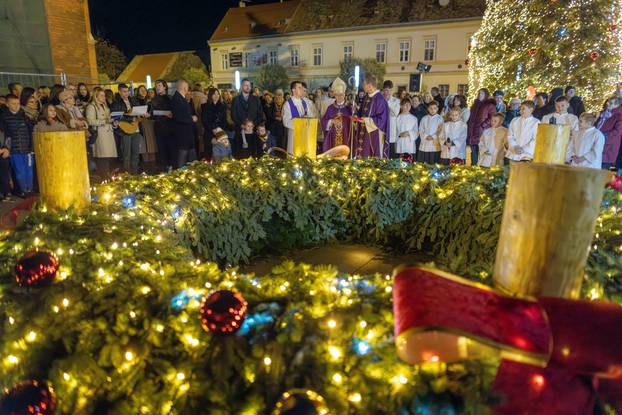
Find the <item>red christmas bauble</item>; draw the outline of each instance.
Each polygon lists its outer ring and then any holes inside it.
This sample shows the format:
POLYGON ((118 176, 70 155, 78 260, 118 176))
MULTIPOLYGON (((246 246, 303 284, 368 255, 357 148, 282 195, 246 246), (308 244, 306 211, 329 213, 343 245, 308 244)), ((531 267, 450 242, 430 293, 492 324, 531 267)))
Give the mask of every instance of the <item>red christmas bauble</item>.
POLYGON ((227 334, 233 333, 240 328, 246 316, 247 310, 247 303, 240 293, 235 292, 228 290, 219 290, 203 298, 200 310, 201 321, 203 328, 214 333, 227 334))
POLYGON ((450 165, 461 165, 465 164, 465 161, 463 159, 457 158, 452 158, 450 161, 450 165))
POLYGON ((51 284, 55 278, 59 268, 60 263, 58 259, 53 253, 42 251, 30 251, 20 258, 15 267, 15 273, 17 282, 22 286, 35 287, 45 286, 51 284))
POLYGON ((44 383, 32 380, 20 384, 11 389, 3 398, 0 407, 0 413, 10 415, 53 415, 56 410, 56 400, 54 392, 52 388, 44 383))
POLYGON ((470 60, 468 59, 467 58, 464 62, 464 63, 467 67, 470 63, 470 60))
POLYGON ((529 48, 528 54, 532 57, 534 57, 537 53, 537 49, 535 48, 531 48, 530 50, 529 48))
POLYGON ((596 61, 599 57, 600 56, 598 52, 596 51, 594 51, 590 53, 589 56, 593 61, 596 61))
POLYGON ((613 178, 608 184, 609 187, 618 192, 622 192, 622 178, 621 176, 616 174, 613 178))
POLYGON ((613 32, 614 31, 617 29, 617 25, 616 24, 613 24, 609 25, 609 31, 613 32))

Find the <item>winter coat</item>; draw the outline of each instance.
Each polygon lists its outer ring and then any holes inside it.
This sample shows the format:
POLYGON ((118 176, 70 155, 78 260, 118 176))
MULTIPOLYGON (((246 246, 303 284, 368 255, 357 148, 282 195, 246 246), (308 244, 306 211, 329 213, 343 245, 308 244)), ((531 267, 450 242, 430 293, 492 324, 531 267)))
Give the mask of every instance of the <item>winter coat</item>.
MULTIPOLYGON (((520 116, 520 110, 516 110, 508 109, 506 113, 505 114, 505 118, 503 123, 503 127, 508 128, 510 123, 512 119, 520 116)), ((535 117, 541 120, 541 118, 535 117)))
POLYGON ((227 127, 226 112, 226 105, 221 101, 220 101, 214 105, 211 101, 201 105, 201 119, 205 132, 205 137, 210 140, 214 135, 212 131, 213 129, 220 128, 225 131, 227 127))
POLYGON ((492 116, 496 113, 496 103, 494 99, 490 98, 485 101, 480 101, 477 98, 471 107, 470 112, 470 116, 468 122, 468 136, 467 143, 470 145, 478 145, 484 130, 490 128, 492 116))
POLYGON ((34 132, 48 132, 67 131, 68 129, 66 125, 56 120, 53 120, 52 123, 49 123, 45 120, 40 120, 34 127, 34 132))
MULTIPOLYGON (((600 129, 600 131, 604 134, 606 138, 603 153, 602 163, 615 163, 618 155, 622 139, 622 107, 619 107, 612 110, 612 116, 606 120, 600 129)), ((596 124, 598 126, 598 120, 596 124)))
POLYGON ((12 153, 29 153, 33 151, 32 146, 32 134, 34 123, 26 116, 25 112, 21 109, 15 114, 11 113, 7 107, 4 107, 0 112, 0 130, 5 134, 5 143, 12 153))
POLYGON ((568 110, 568 112, 577 116, 579 116, 583 113, 585 112, 585 107, 582 98, 578 96, 575 96, 569 101, 570 107, 568 110))

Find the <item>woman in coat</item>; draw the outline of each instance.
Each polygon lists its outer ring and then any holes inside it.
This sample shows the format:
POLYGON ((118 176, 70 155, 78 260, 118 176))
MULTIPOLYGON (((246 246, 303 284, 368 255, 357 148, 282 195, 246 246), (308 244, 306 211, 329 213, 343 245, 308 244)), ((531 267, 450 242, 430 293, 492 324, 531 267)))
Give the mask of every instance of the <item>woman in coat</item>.
POLYGON ((612 168, 616 166, 616 160, 621 147, 622 135, 622 99, 615 97, 607 99, 606 109, 601 114, 596 123, 597 128, 604 134, 606 139, 603 151, 602 167, 606 169, 612 168))
POLYGON ((97 167, 102 178, 107 178, 110 174, 110 162, 117 157, 117 151, 109 108, 106 102, 106 95, 104 90, 100 89, 93 93, 91 101, 86 108, 85 113, 90 129, 94 131, 97 137, 93 145, 93 156, 96 160, 97 167))
POLYGON ((208 92, 207 102, 201 105, 201 118, 204 129, 204 146, 206 155, 210 158, 212 157, 212 141, 218 129, 227 130, 227 111, 226 104, 221 99, 220 91, 217 88, 211 87, 208 92))
POLYGON ((478 95, 472 106, 471 106, 469 118, 467 125, 467 142, 471 149, 471 165, 478 165, 479 143, 484 130, 490 128, 492 118, 496 113, 496 101, 490 96, 490 92, 485 88, 483 88, 478 91, 478 95))

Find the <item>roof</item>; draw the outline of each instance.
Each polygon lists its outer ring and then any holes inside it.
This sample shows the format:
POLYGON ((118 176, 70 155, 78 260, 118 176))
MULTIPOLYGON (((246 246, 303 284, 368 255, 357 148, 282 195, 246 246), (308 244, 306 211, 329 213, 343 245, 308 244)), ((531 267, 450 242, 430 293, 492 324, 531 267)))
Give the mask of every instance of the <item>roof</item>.
POLYGON ((182 54, 187 54, 194 53, 194 51, 184 51, 180 52, 162 53, 154 54, 136 55, 120 75, 117 79, 121 81, 142 81, 146 79, 147 75, 150 75, 154 80, 164 78, 169 69, 182 54))
POLYGON ((331 0, 291 0, 282 2, 234 8, 230 8, 213 35, 210 41, 254 37, 311 31, 356 28, 368 26, 389 25, 475 18, 484 16, 487 0, 450 0, 447 6, 440 6, 438 0, 351 0, 347 1, 331 0))
POLYGON ((240 38, 257 37, 285 33, 288 25, 303 0, 291 0, 278 3, 269 3, 257 5, 251 5, 243 7, 230 8, 212 35, 211 40, 223 40, 235 38, 240 38))

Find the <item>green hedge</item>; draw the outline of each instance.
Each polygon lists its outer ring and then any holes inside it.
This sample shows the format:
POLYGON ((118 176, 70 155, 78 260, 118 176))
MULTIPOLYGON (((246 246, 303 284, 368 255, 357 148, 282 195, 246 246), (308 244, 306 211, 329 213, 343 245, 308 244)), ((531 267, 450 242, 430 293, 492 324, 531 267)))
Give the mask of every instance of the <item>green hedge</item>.
MULTIPOLYGON (((464 167, 442 168, 375 160, 353 162, 263 159, 212 165, 200 163, 168 175, 133 177, 96 188, 94 205, 85 214, 47 212, 42 206, 32 214, 23 226, 0 239, 0 387, 8 388, 27 378, 50 380, 57 393, 62 413, 133 414, 267 414, 283 391, 296 387, 309 387, 325 397, 334 414, 415 414, 423 408, 451 407, 464 413, 485 414, 495 362, 411 367, 395 358, 389 277, 341 275, 334 268, 285 263, 266 276, 243 275, 225 266, 247 261, 255 254, 288 247, 316 244, 333 239, 348 239, 398 250, 426 250, 435 255, 443 266, 468 277, 488 283, 501 217, 507 172, 464 167), (217 288, 235 288, 247 299, 254 326, 242 334, 219 338, 201 330, 196 298, 217 288), (58 281, 50 287, 30 290, 16 287, 12 270, 18 257, 35 246, 57 252, 62 264, 58 281), (181 292, 193 289, 196 297, 180 310, 175 304, 181 292), (362 356, 352 348, 363 340, 372 350, 362 356)), ((616 214, 622 203, 620 196, 608 191, 599 223, 598 234, 589 258, 585 288, 586 295, 619 298, 621 275, 620 255, 622 226, 616 214)))

